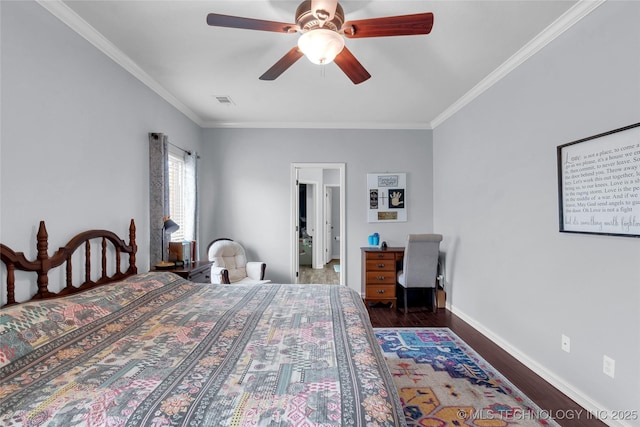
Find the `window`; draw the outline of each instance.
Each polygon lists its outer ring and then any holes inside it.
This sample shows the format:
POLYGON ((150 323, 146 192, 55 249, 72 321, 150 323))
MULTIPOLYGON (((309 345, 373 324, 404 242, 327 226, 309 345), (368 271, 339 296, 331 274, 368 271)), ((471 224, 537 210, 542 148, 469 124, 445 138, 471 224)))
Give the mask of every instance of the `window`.
POLYGON ((185 187, 185 162, 182 154, 176 154, 170 151, 168 157, 170 205, 169 208, 171 219, 179 225, 180 229, 171 234, 170 241, 181 241, 185 240, 185 187))
POLYGON ((160 133, 149 133, 149 212, 151 221, 150 246, 150 255, 151 265, 157 264, 162 258, 162 252, 166 253, 166 245, 163 249, 162 227, 163 227, 162 217, 168 215, 180 226, 179 230, 171 235, 170 240, 177 241, 197 241, 198 233, 198 218, 197 153, 188 151, 169 143, 167 135, 160 133))

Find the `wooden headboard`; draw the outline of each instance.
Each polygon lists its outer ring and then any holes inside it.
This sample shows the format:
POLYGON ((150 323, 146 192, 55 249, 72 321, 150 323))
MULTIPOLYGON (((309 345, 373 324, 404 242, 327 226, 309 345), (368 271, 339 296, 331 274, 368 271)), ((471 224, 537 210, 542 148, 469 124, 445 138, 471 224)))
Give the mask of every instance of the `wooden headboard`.
POLYGON ((6 282, 7 296, 7 306, 19 303, 15 299, 15 270, 37 273, 37 291, 30 300, 46 299, 70 294, 104 284, 121 280, 137 273, 136 260, 137 247, 135 237, 136 227, 132 218, 129 229, 129 244, 127 244, 114 233, 106 230, 91 230, 80 233, 73 238, 50 257, 48 255, 48 235, 44 221, 40 222, 37 234, 37 256, 35 260, 29 261, 22 252, 16 252, 4 244, 0 244, 0 259, 6 265, 7 278, 6 282), (60 291, 56 293, 49 291, 48 286, 49 282, 48 273, 51 269, 56 268, 66 263, 66 286, 60 291), (94 239, 101 239, 101 276, 96 280, 92 280, 91 269, 91 247, 90 241, 94 239), (84 244, 84 281, 76 286, 72 282, 73 272, 72 257, 76 251, 84 244), (112 255, 114 251, 108 250, 108 241, 115 250, 115 273, 109 276, 107 270, 108 255, 112 255), (122 273, 121 266, 121 253, 128 254, 128 269, 122 273))

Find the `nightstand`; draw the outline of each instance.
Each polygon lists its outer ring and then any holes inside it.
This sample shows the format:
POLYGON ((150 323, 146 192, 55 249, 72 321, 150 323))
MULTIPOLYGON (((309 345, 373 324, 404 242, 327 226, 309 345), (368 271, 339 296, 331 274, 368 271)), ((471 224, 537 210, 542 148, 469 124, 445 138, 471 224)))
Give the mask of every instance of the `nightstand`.
POLYGON ((165 269, 161 270, 177 274, 182 277, 192 282, 205 283, 210 283, 210 273, 213 262, 211 261, 200 261, 192 263, 183 266, 179 266, 172 269, 165 269))

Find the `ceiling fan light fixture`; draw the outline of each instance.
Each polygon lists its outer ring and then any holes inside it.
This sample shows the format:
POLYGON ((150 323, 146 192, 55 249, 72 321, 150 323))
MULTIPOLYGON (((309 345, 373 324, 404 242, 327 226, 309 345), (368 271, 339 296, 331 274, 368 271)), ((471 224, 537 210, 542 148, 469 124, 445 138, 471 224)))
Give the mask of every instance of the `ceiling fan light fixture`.
POLYGON ((321 27, 325 24, 323 23, 330 21, 334 19, 337 6, 337 0, 311 0, 311 11, 313 15, 317 18, 321 27))
POLYGON ((343 49, 345 44, 344 39, 341 35, 334 31, 325 29, 313 29, 301 35, 298 41, 298 47, 312 63, 321 65, 331 63, 335 58, 343 49))

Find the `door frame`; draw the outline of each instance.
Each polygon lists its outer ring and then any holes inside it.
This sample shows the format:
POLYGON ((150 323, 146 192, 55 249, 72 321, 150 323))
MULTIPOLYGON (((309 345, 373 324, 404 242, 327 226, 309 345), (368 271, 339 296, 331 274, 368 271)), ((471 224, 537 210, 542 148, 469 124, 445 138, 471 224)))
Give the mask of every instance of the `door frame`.
MULTIPOLYGON (((298 219, 299 215, 299 192, 298 187, 300 170, 305 169, 336 169, 339 173, 340 203, 340 285, 346 285, 346 265, 347 261, 346 256, 346 183, 345 175, 346 163, 291 163, 291 224, 290 228, 291 232, 291 283, 299 283, 299 242, 298 235, 299 223, 298 219)), ((322 221, 324 224, 324 197, 319 197, 320 200, 316 199, 316 203, 322 203, 321 209, 317 209, 318 212, 322 212, 322 221)), ((322 241, 323 251, 324 253, 324 238, 316 240, 322 241)), ((322 189, 325 185, 318 185, 322 189)))

